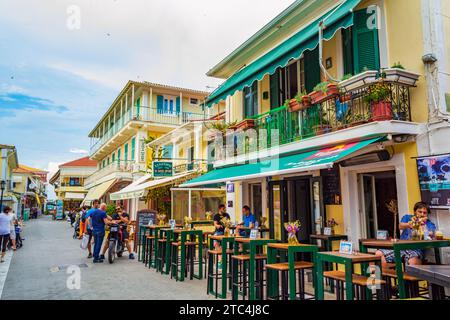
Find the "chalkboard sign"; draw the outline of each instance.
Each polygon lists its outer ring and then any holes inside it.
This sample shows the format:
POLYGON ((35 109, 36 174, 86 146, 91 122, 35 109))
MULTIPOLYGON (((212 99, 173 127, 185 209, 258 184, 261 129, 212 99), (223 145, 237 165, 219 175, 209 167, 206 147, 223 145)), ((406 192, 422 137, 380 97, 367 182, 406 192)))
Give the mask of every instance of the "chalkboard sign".
POLYGON ((152 221, 154 225, 155 223, 156 225, 156 216, 157 212, 152 210, 142 210, 137 212, 137 222, 139 227, 149 225, 149 222, 152 221))
POLYGON ((339 165, 334 165, 332 169, 327 169, 321 170, 321 174, 323 186, 323 196, 325 205, 341 205, 342 203, 341 199, 340 178, 339 165))

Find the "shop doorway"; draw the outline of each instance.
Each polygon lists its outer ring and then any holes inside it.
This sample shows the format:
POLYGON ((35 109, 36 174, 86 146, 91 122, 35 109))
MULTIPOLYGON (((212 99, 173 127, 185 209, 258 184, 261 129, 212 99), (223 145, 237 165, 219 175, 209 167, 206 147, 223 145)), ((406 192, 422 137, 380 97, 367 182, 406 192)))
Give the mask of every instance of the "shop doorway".
POLYGON ((303 177, 296 177, 281 181, 273 182, 269 182, 269 208, 270 234, 271 238, 283 241, 287 241, 287 235, 284 227, 284 223, 299 220, 302 226, 298 235, 299 241, 303 243, 310 243, 310 236, 316 229, 315 223, 318 216, 323 216, 323 208, 322 201, 318 200, 314 195, 320 195, 321 183, 321 178, 303 177))
MULTIPOLYGON (((358 176, 359 194, 362 237, 365 238, 376 238, 378 229, 388 231, 390 237, 393 237, 394 231, 394 214, 389 210, 388 205, 392 200, 397 200, 397 188, 395 171, 382 171, 384 172, 368 173, 363 173, 358 176)), ((395 224, 399 224, 398 214, 395 224)), ((399 237, 399 231, 397 227, 397 237, 399 237)))
POLYGON ((250 199, 250 205, 252 212, 255 216, 257 222, 261 224, 262 210, 262 187, 261 183, 257 183, 259 184, 251 184, 250 187, 250 193, 249 191, 250 199))

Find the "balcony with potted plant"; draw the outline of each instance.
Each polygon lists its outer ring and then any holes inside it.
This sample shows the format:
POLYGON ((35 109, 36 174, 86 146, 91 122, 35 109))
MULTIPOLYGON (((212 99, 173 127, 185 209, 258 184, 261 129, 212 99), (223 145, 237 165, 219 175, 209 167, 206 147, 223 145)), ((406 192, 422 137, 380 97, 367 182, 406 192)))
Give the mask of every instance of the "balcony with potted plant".
POLYGON ((384 69, 382 73, 382 77, 388 82, 396 83, 408 86, 415 86, 420 77, 420 75, 416 73, 406 70, 400 62, 396 62, 391 68, 384 69))
POLYGON ((311 104, 319 104, 324 102, 325 101, 330 100, 336 98, 339 94, 339 86, 336 84, 326 81, 320 83, 314 87, 313 92, 309 94, 311 102, 311 104))

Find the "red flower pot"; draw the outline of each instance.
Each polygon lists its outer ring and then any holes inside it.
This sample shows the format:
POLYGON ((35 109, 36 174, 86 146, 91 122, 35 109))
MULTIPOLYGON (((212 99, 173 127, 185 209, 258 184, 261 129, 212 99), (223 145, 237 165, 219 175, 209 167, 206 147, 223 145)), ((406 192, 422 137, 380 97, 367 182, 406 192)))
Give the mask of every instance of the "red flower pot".
POLYGON ((311 104, 317 104, 325 100, 326 98, 326 94, 324 92, 320 91, 315 91, 309 94, 309 95, 311 99, 311 104))
POLYGON ((392 120, 393 116, 392 109, 392 103, 387 101, 381 101, 379 102, 372 102, 371 106, 372 108, 372 116, 371 120, 374 121, 385 121, 392 120))
POLYGON ((339 93, 339 88, 337 84, 328 84, 327 89, 327 95, 331 96, 334 95, 338 95, 339 93))
POLYGON ((302 109, 302 105, 295 99, 292 99, 291 101, 290 99, 288 111, 290 112, 294 112, 298 111, 302 109))
POLYGON ((245 130, 251 128, 253 128, 255 125, 255 123, 253 119, 245 119, 236 126, 236 129, 239 130, 245 130))
POLYGON ((311 97, 308 95, 306 95, 302 97, 302 102, 303 106, 305 109, 311 106, 311 97))

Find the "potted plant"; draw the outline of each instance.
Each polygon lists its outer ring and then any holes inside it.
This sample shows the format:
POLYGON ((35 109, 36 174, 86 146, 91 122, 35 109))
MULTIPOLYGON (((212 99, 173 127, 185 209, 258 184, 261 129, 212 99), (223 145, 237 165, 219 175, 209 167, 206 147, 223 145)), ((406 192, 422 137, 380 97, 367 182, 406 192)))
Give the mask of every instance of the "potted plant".
POLYGON ((298 99, 298 95, 293 99, 289 100, 288 107, 288 111, 291 112, 295 112, 301 110, 303 106, 300 99, 298 99))
POLYGON ((346 91, 350 91, 364 86, 372 83, 375 82, 378 74, 378 71, 374 70, 367 70, 367 67, 363 72, 358 74, 354 76, 346 75, 344 80, 339 83, 339 87, 343 90, 346 91))
POLYGON ((382 74, 383 78, 387 81, 398 83, 409 86, 415 86, 420 76, 421 75, 410 71, 407 71, 400 62, 397 62, 390 68, 384 70, 382 74))
POLYGON ((392 120, 393 115, 392 110, 392 103, 388 99, 390 95, 391 91, 388 85, 382 80, 376 84, 370 87, 367 95, 364 99, 366 103, 370 104, 371 114, 371 121, 383 121, 392 120))
POLYGON ((299 245, 299 242, 297 236, 297 234, 300 230, 301 224, 298 220, 294 222, 285 223, 285 228, 287 232, 288 236, 288 243, 291 245, 299 245))
POLYGON ((251 128, 253 128, 255 125, 255 120, 253 119, 244 119, 244 120, 238 123, 236 127, 236 130, 245 130, 251 128))
POLYGON ((314 87, 313 92, 309 95, 311 99, 311 103, 314 104, 318 104, 330 99, 335 96, 339 95, 339 88, 337 84, 330 83, 327 81, 318 84, 314 87))

